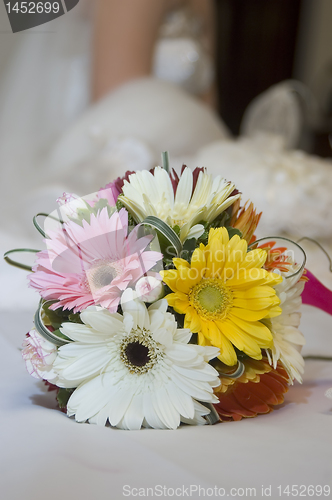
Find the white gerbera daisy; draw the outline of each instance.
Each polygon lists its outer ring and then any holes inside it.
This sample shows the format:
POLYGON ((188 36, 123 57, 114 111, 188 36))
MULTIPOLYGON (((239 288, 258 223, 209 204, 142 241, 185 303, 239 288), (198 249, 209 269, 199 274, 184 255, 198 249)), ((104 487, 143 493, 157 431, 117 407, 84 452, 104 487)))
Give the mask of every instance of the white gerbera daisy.
POLYGON ((129 176, 129 182, 124 180, 123 195, 120 199, 123 204, 138 222, 142 222, 147 216, 156 216, 172 227, 180 226, 180 238, 182 242, 193 237, 199 237, 205 229, 198 222, 202 221, 211 222, 232 204, 235 200, 239 198, 240 194, 230 196, 235 188, 234 184, 228 182, 220 176, 214 177, 202 171, 198 175, 197 183, 193 191, 194 182, 193 173, 187 166, 183 172, 177 185, 175 195, 169 174, 162 167, 156 167, 153 174, 147 171, 140 171, 129 176))
POLYGON ((271 331, 273 336, 272 361, 270 357, 270 363, 276 368, 279 359, 289 375, 290 383, 295 379, 301 383, 304 369, 304 361, 301 352, 302 347, 305 343, 304 335, 298 329, 300 324, 301 314, 300 310, 302 302, 301 296, 305 283, 304 279, 300 281, 303 271, 292 277, 285 279, 295 273, 300 268, 294 264, 289 267, 288 272, 280 272, 278 269, 273 271, 283 276, 283 281, 274 287, 280 300, 280 306, 283 312, 278 316, 271 319, 271 331))
POLYGON ((173 315, 167 312, 167 301, 164 299, 154 303, 147 309, 144 303, 137 300, 132 290, 127 288, 122 297, 123 315, 93 306, 80 314, 84 324, 66 323, 62 325, 61 331, 75 342, 60 347, 54 366, 59 374, 60 380, 57 385, 69 388, 77 387, 69 399, 67 407, 68 414, 80 422, 88 421, 100 425, 105 425, 108 420, 112 426, 127 429, 139 429, 143 426, 157 428, 177 428, 182 421, 193 423, 206 423, 201 417, 210 411, 197 401, 212 403, 219 402, 212 389, 220 384, 217 371, 207 362, 219 354, 219 349, 188 344, 192 333, 186 329, 177 329, 177 324, 173 315))

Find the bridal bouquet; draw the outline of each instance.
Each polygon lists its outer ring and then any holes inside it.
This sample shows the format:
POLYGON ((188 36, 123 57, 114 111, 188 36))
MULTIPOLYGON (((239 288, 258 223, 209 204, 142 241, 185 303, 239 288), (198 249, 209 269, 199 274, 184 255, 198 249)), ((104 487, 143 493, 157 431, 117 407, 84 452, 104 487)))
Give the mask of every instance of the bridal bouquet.
POLYGON ((203 168, 190 169, 184 166, 179 176, 165 166, 148 171, 130 172, 93 195, 81 198, 66 194, 58 200, 59 209, 48 216, 42 229, 35 218, 34 223, 44 237, 45 249, 37 253, 28 282, 41 296, 32 329, 24 341, 23 356, 30 374, 56 390, 59 406, 77 421, 128 429, 146 427, 175 429, 182 423, 202 424, 241 419, 271 412, 274 406, 283 402, 284 395, 295 379, 300 382, 304 364, 300 351, 305 339, 299 331, 301 296, 305 282, 303 255, 300 248, 288 240, 277 238, 256 239, 254 233, 261 217, 250 202, 241 206, 241 195, 234 185, 218 176, 214 178, 203 168))

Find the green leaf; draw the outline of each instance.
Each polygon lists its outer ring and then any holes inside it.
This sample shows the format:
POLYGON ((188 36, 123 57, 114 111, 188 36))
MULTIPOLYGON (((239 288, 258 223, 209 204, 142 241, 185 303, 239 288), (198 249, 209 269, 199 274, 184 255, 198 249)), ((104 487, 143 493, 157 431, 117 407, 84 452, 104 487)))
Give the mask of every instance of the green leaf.
POLYGON ((226 227, 227 230, 229 235, 229 239, 231 239, 233 236, 238 235, 241 239, 242 237, 242 233, 239 229, 231 227, 226 227))
POLYGON ((175 225, 174 227, 173 225, 173 230, 174 230, 178 237, 180 237, 180 233, 181 229, 180 229, 179 225, 175 225))
POLYGON ((137 223, 128 210, 121 201, 121 196, 122 198, 123 194, 120 194, 116 203, 116 210, 119 211, 123 208, 128 212, 128 225, 129 227, 133 227, 137 225, 137 223))
POLYGON ((73 313, 68 315, 68 320, 73 323, 76 323, 83 324, 82 319, 81 321, 80 314, 78 313, 73 313))
POLYGON ((54 301, 50 302, 43 303, 42 308, 44 313, 49 321, 51 325, 55 330, 59 329, 62 323, 69 321, 82 324, 79 313, 73 314, 72 310, 64 310, 61 308, 54 310, 50 309, 50 306, 55 303, 54 301))
POLYGON ((191 238, 191 239, 185 241, 184 246, 183 244, 183 249, 181 253, 181 258, 190 262, 191 260, 192 255, 197 246, 197 241, 195 238, 191 238))
POLYGON ((53 331, 52 334, 59 338, 61 338, 67 341, 73 341, 65 335, 59 330, 61 329, 57 329, 53 331))
POLYGON ((61 346, 67 344, 71 339, 65 339, 61 333, 62 337, 57 336, 55 332, 51 332, 47 327, 44 322, 42 315, 43 308, 44 302, 41 300, 38 307, 34 317, 34 322, 35 328, 41 336, 50 342, 57 346, 61 346))
POLYGON ((56 398, 61 409, 66 408, 68 401, 71 395, 74 391, 76 389, 72 389, 60 388, 56 397, 56 398))
POLYGON ((181 241, 176 233, 169 225, 159 218, 155 216, 147 216, 142 223, 142 224, 150 226, 156 230, 160 244, 162 253, 170 254, 172 253, 170 249, 168 250, 169 246, 173 247, 176 252, 174 256, 179 255, 182 249, 182 245, 181 241))

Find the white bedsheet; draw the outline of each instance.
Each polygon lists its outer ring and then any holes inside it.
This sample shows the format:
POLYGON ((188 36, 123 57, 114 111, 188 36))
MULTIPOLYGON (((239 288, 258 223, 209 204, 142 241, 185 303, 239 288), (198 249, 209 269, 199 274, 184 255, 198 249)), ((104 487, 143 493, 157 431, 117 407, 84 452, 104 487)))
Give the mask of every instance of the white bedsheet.
MULTIPOLYGON (((133 493, 128 498, 134 498, 136 493, 144 493, 151 498, 158 498, 158 493, 172 494, 172 488, 181 488, 173 493, 183 493, 183 498, 203 498, 204 490, 195 488, 205 488, 206 499, 216 486, 214 498, 220 493, 237 498, 253 497, 254 490, 249 491, 245 488, 256 488, 255 498, 267 498, 262 493, 262 485, 266 488, 271 486, 271 498, 288 498, 279 494, 278 485, 332 485, 332 402, 323 395, 332 384, 332 363, 324 361, 308 361, 303 385, 295 384, 286 395, 284 404, 271 414, 241 421, 201 427, 183 426, 175 431, 156 430, 124 431, 84 424, 78 424, 56 409, 54 392, 46 392, 42 384, 28 375, 20 355, 19 346, 32 321, 33 309, 21 313, 1 312, 1 396, 0 403, 1 425, 1 498, 5 500, 19 499, 50 500, 76 498, 82 500, 116 499, 126 498, 124 494, 133 493), (244 488, 238 491, 231 488, 244 488)), ((303 329, 309 338, 313 325, 331 345, 332 317, 305 305, 303 317, 303 329)))

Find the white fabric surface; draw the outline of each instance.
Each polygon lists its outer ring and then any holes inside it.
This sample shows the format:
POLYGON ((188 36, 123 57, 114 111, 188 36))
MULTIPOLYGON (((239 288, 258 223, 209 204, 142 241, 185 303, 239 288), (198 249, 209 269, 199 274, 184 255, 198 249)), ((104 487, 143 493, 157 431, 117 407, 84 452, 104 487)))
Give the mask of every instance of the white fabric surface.
MULTIPOLYGON (((12 500, 19 498, 39 500, 46 498, 50 500, 76 498, 86 500, 108 498, 121 500, 124 486, 128 484, 132 488, 162 486, 173 488, 192 485, 223 488, 229 493, 231 488, 254 487, 258 490, 255 498, 263 498, 260 487, 272 485, 273 498, 278 498, 277 485, 331 484, 331 447, 332 403, 323 395, 332 382, 331 363, 308 360, 303 385, 296 384, 286 395, 285 403, 271 414, 238 422, 199 427, 184 426, 175 431, 146 430, 140 431, 122 431, 85 424, 77 424, 55 408, 54 392, 47 393, 40 383, 27 374, 17 346, 30 325, 32 312, 24 314, 2 314, 0 343, 2 356, 1 371, 1 498, 12 500)), ((201 498, 196 491, 191 498, 201 498)))

